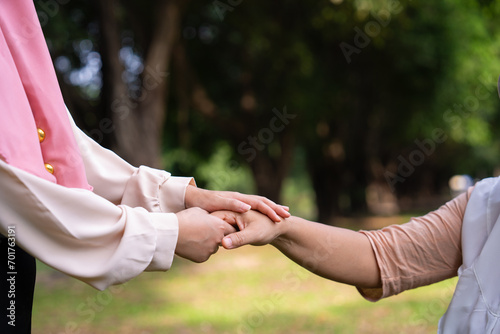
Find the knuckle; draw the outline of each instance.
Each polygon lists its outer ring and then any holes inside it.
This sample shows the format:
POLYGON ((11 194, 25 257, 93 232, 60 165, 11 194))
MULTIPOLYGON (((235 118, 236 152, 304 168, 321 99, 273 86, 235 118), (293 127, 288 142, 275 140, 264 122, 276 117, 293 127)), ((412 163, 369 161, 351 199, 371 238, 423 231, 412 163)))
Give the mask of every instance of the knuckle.
POLYGON ((237 244, 239 245, 243 245, 245 240, 245 238, 242 233, 237 233, 235 234, 234 234, 236 241, 237 244))
POLYGON ((213 253, 208 252, 205 254, 201 255, 198 259, 197 263, 202 263, 208 260, 212 254, 213 253))
POLYGON ((190 208, 191 211, 195 213, 199 213, 201 210, 201 208, 197 207, 194 207, 190 208))

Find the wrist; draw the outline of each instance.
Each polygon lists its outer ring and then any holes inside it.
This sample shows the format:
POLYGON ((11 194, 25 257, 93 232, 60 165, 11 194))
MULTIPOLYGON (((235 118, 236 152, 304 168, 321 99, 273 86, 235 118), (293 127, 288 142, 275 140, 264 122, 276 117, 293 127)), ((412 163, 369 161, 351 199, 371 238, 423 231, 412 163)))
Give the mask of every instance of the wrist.
POLYGON ((186 209, 189 208, 193 207, 193 201, 195 196, 195 192, 196 192, 198 188, 196 186, 189 184, 188 184, 185 189, 184 204, 186 209))
POLYGON ((277 231, 278 231, 277 235, 274 239, 270 244, 278 248, 282 247, 283 245, 291 243, 290 242, 290 236, 289 238, 290 230, 292 229, 296 219, 296 217, 292 216, 291 216, 287 218, 283 218, 281 222, 277 223, 276 222, 277 231))

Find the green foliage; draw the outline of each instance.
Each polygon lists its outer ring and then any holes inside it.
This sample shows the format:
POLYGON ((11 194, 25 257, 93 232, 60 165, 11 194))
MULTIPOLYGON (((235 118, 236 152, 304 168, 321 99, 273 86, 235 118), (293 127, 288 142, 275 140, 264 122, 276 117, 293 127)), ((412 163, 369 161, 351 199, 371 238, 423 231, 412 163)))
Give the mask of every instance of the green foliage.
POLYGON ((164 154, 164 164, 167 170, 171 171, 176 175, 196 175, 196 181, 198 186, 213 190, 226 190, 237 191, 245 193, 254 193, 254 184, 248 166, 242 165, 237 161, 233 159, 232 149, 224 142, 216 146, 216 150, 206 159, 201 158, 192 152, 182 149, 173 149, 164 154))
MULTIPOLYGON (((467 173, 475 177, 491 175, 500 162, 498 158, 500 117, 496 83, 500 69, 500 41, 496 19, 500 13, 499 1, 451 0, 424 2, 383 0, 331 1, 323 0, 230 2, 193 0, 185 7, 179 42, 185 46, 193 72, 186 73, 173 66, 164 144, 169 169, 174 173, 196 176, 200 184, 215 188, 233 187, 246 190, 259 189, 255 168, 238 149, 239 144, 269 125, 273 109, 285 107, 297 117, 282 133, 275 133, 273 142, 257 153, 272 167, 285 159, 282 138, 292 133, 294 152, 304 151, 305 159, 295 159, 289 170, 300 170, 290 177, 304 181, 304 172, 310 176, 308 182, 314 190, 320 216, 364 210, 364 191, 370 183, 385 183, 385 171, 397 172, 398 156, 406 157, 416 148, 415 141, 431 138, 436 129, 443 129, 446 138, 415 172, 395 187, 397 196, 410 196, 419 192, 434 193, 445 187, 450 175, 467 173), (178 78, 198 79, 216 106, 218 121, 208 118, 189 103, 188 111, 181 104, 179 91, 189 93, 190 86, 178 86, 178 78), (224 170, 232 160, 243 171, 222 187, 210 178, 213 170, 224 170), (257 189, 248 179, 256 178, 257 189), (248 166, 252 167, 252 174, 248 174, 248 166)), ((70 59, 72 70, 84 66, 77 46, 81 40, 90 40, 96 47, 100 43, 94 7, 85 2, 75 0, 59 8, 44 27, 54 56, 64 55, 70 59)), ((120 2, 117 15, 127 18, 122 28, 124 43, 141 59, 156 22, 152 13, 155 3, 146 5, 133 0, 120 2)), ((83 117, 95 126, 103 115, 86 113, 83 117)), ((83 87, 81 91, 97 103, 103 97, 83 87)))
MULTIPOLYGON (((189 53, 198 73, 207 86, 212 97, 227 115, 237 115, 261 127, 266 120, 266 110, 283 103, 298 116, 300 124, 295 127, 297 143, 306 149, 308 157, 304 162, 311 173, 317 198, 332 198, 325 206, 337 207, 341 197, 353 204, 346 207, 347 211, 362 208, 364 188, 371 182, 384 179, 382 172, 368 172, 376 160, 387 170, 397 163, 397 157, 415 148, 414 141, 429 138, 436 129, 444 129, 447 140, 426 161, 424 168, 439 176, 431 187, 440 190, 454 173, 469 173, 475 176, 481 170, 491 174, 499 159, 486 153, 497 146, 498 138, 494 127, 498 120, 498 101, 494 87, 500 69, 497 28, 491 23, 498 6, 495 2, 481 3, 467 0, 426 3, 382 1, 331 1, 245 2, 225 12, 223 21, 215 15, 201 14, 212 9, 203 2, 194 2, 186 24, 216 27, 214 40, 207 44, 195 39, 187 41, 189 53), (254 94, 257 106, 250 116, 240 109, 240 100, 246 88, 254 94), (442 154, 446 149, 467 152, 470 156, 442 154), (341 43, 349 44, 356 52, 342 52, 341 43), (487 96, 480 99, 476 97, 478 87, 486 90, 487 96), (317 183, 328 184, 323 189, 317 183)), ((430 183, 420 180, 428 174, 419 172, 410 177, 414 179, 396 186, 399 194, 416 193, 421 184, 428 188, 430 183)))

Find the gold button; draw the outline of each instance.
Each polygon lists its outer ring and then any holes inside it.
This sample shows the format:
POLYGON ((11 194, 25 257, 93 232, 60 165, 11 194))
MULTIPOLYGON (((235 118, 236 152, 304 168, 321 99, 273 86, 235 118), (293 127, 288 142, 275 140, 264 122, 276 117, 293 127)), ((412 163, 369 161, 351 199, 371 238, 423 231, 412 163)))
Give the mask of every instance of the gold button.
POLYGON ((45 165, 45 169, 50 173, 53 174, 54 172, 54 167, 50 164, 46 163, 45 165))
POLYGON ((38 128, 37 130, 38 134, 39 142, 43 142, 46 136, 45 132, 42 129, 38 128))

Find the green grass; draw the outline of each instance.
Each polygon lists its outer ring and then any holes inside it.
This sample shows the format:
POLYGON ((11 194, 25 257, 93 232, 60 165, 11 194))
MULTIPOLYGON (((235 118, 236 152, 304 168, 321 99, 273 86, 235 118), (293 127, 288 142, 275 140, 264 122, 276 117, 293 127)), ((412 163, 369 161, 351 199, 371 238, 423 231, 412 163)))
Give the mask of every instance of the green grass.
POLYGON ((260 247, 247 247, 231 251, 221 250, 206 263, 196 264, 177 258, 171 270, 165 273, 146 273, 121 286, 113 287, 104 292, 100 292, 74 279, 69 278, 39 264, 34 311, 33 334, 65 334, 74 333, 85 334, 118 333, 122 334, 187 333, 342 333, 436 333, 438 320, 448 305, 456 283, 454 279, 414 290, 374 303, 368 302, 361 298, 355 288, 325 280, 312 274, 290 261, 270 246, 260 247))

